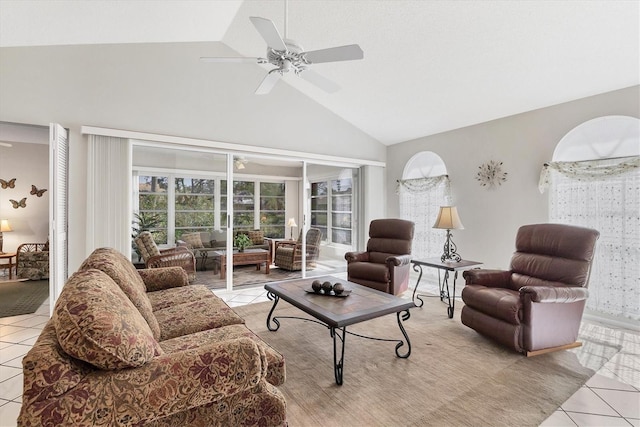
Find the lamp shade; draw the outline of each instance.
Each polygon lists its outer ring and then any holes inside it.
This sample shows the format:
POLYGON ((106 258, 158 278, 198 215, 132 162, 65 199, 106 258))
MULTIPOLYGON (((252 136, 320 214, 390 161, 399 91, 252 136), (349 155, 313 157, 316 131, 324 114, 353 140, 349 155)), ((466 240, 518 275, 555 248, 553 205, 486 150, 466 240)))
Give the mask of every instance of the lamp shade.
POLYGON ((4 219, 0 220, 0 232, 5 232, 13 231, 9 224, 8 220, 7 219, 4 219))
POLYGON ((287 223, 287 226, 292 227, 297 227, 297 225, 294 218, 293 217, 289 219, 287 223))
POLYGON ((433 228, 442 229, 465 229, 459 217, 456 206, 441 206, 438 216, 433 228))

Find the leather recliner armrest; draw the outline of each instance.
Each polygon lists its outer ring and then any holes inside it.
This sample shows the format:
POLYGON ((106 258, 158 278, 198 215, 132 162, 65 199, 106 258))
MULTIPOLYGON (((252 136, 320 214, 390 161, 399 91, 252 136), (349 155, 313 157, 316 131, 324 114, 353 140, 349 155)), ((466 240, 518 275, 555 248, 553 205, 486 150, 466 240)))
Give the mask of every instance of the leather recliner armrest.
POLYGON ((579 301, 586 300, 588 296, 588 289, 580 287, 564 287, 542 286, 525 286, 519 289, 521 297, 529 296, 532 302, 541 303, 571 303, 579 301))
POLYGON ((465 285, 481 285, 489 287, 503 288, 507 288, 511 277, 512 272, 504 270, 476 269, 468 270, 463 272, 463 277, 466 281, 465 285))
POLYGON ((369 260, 369 253, 367 252, 347 252, 344 256, 348 263, 355 262, 368 262, 369 260))
POLYGON ((387 257, 385 261, 388 266, 389 264, 389 267, 394 266, 398 266, 405 265, 409 264, 413 256, 409 255, 397 255, 395 256, 391 256, 387 257))

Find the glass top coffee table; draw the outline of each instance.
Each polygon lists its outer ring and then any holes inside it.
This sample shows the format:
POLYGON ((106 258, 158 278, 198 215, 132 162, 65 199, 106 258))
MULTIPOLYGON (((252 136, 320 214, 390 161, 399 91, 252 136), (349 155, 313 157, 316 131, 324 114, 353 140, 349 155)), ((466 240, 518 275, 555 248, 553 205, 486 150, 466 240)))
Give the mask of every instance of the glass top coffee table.
POLYGON ((348 281, 329 276, 301 279, 270 283, 265 285, 268 298, 274 302, 267 318, 267 328, 271 331, 277 331, 281 325, 278 319, 287 318, 305 320, 321 324, 328 328, 333 339, 334 365, 334 372, 336 383, 342 386, 346 334, 374 340, 396 342, 395 352, 398 358, 409 358, 411 351, 411 346, 409 338, 402 323, 410 318, 409 309, 416 306, 412 301, 404 299, 359 285, 348 281), (353 333, 346 330, 346 326, 394 313, 396 314, 399 327, 404 339, 387 339, 371 337, 353 333), (308 292, 304 289, 311 289, 311 284, 315 279, 321 282, 342 283, 345 289, 352 292, 346 297, 330 296, 308 292), (275 309, 281 298, 314 318, 312 319, 290 316, 272 317, 275 309), (406 340, 406 352, 401 353, 400 349, 405 345, 406 340))

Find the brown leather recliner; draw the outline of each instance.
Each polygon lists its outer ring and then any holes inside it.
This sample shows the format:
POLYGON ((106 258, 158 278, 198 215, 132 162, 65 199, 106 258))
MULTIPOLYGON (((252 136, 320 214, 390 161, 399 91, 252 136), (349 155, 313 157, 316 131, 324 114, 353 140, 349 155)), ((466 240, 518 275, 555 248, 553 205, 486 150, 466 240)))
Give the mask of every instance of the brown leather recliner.
POLYGON ((369 238, 366 252, 350 252, 346 253, 348 280, 380 291, 395 295, 400 294, 408 289, 410 270, 411 250, 415 227, 413 222, 399 219, 379 219, 371 221, 369 231, 369 238))
POLYGON ((462 299, 465 304, 461 313, 462 323, 483 335, 528 356, 554 350, 579 346, 576 340, 588 293, 587 289, 595 247, 600 232, 587 228, 558 224, 536 224, 519 227, 516 239, 516 251, 512 257, 509 271, 484 269, 468 270, 463 273, 466 285, 462 292, 462 299))

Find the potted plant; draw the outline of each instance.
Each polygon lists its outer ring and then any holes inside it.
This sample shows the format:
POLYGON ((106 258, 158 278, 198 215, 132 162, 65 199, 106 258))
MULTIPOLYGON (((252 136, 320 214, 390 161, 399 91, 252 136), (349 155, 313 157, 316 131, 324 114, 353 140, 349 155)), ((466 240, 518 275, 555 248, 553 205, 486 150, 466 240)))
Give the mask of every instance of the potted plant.
POLYGON ((237 247, 239 252, 244 252, 245 248, 251 244, 251 240, 249 239, 248 235, 243 233, 240 233, 235 236, 234 241, 234 246, 236 246, 237 247))

